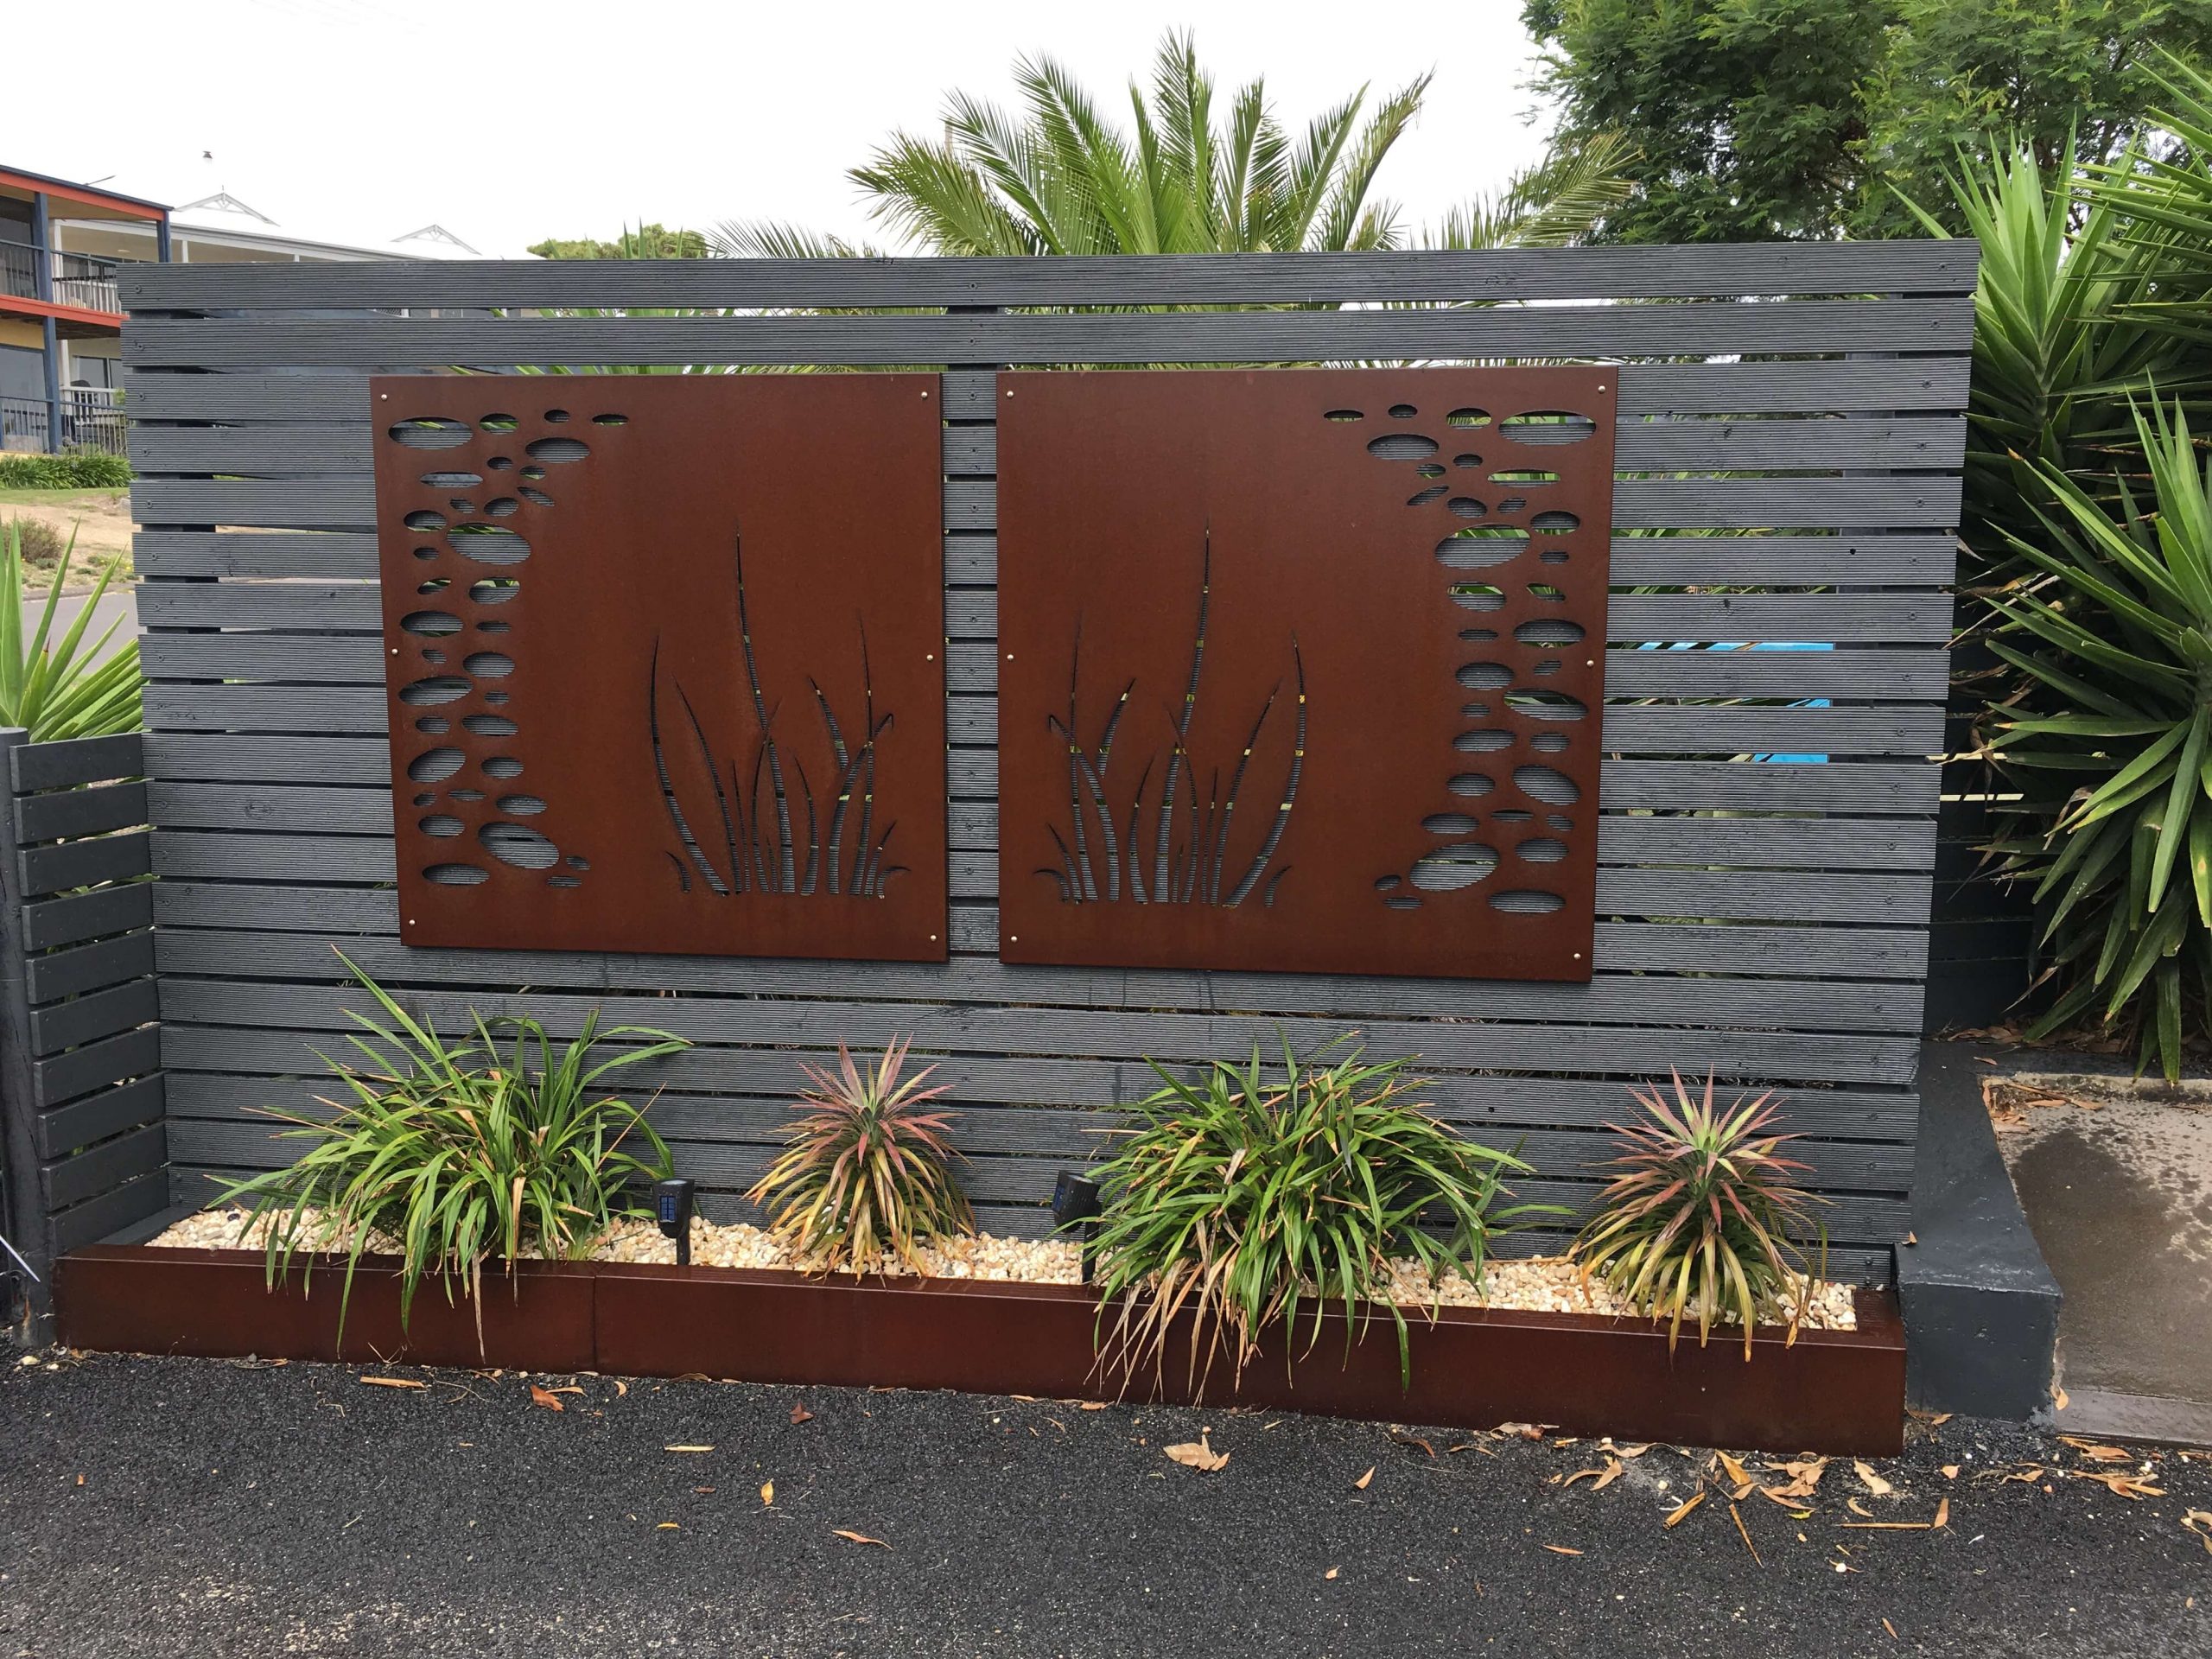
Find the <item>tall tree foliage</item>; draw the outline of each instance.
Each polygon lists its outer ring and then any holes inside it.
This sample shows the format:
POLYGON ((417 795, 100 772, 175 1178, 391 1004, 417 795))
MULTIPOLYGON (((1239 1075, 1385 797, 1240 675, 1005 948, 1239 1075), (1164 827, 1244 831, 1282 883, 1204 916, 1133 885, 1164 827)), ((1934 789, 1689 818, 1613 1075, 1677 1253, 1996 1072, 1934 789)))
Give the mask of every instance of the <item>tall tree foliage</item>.
POLYGON ((706 238, 701 232, 681 229, 671 232, 657 222, 624 229, 614 242, 591 238, 550 238, 531 245, 527 251, 550 260, 626 260, 706 257, 710 253, 706 238))
MULTIPOLYGON (((2150 72, 2163 48, 2187 58, 2212 54, 2212 6, 2198 0, 1524 0, 1523 18, 1548 54, 1536 86, 1559 100, 1564 132, 1620 131, 1639 151, 1636 198, 1608 220, 1607 234, 1630 242, 1913 233, 1916 225, 1893 186, 1923 203, 1945 200, 1944 178, 1963 151, 1990 159, 2024 143, 2041 168, 2110 161, 2133 141, 2170 146, 2170 137, 2140 115, 2154 99, 2150 72)), ((1938 216, 1959 227, 1947 205, 1938 216)))
MULTIPOLYGON (((1258 78, 1223 99, 1187 33, 1171 33, 1162 43, 1147 86, 1130 81, 1126 123, 1108 113, 1061 64, 1044 58, 1017 61, 1018 113, 957 91, 949 96, 942 137, 898 133, 849 176, 863 193, 874 221, 901 244, 943 255, 1100 255, 1380 249, 1402 244, 1396 205, 1374 194, 1377 172, 1418 111, 1430 81, 1427 74, 1376 99, 1363 86, 1295 130, 1282 123, 1258 78)), ((1453 211, 1435 233, 1440 245, 1554 245, 1578 238, 1625 194, 1621 142, 1602 134, 1510 181, 1498 194, 1453 211)), ((711 238, 718 251, 737 256, 803 257, 873 252, 843 239, 780 225, 727 223, 711 238)))

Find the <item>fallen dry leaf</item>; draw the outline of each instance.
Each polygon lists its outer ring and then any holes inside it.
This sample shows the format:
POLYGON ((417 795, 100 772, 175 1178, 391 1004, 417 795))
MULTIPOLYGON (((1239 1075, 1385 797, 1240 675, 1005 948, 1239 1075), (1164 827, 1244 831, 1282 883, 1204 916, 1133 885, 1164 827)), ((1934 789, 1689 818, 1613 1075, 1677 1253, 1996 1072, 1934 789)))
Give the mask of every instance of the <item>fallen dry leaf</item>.
POLYGON ((2212 1511, 2190 1510, 2185 1512, 2181 1523, 2183 1529, 2200 1537, 2209 1553, 2212 1553, 2212 1511))
POLYGON ((1098 1411, 1107 1408, 1105 1402, 1078 1402, 1078 1409, 1084 1411, 1098 1411))
POLYGON ((1732 1486, 1742 1486, 1751 1484, 1751 1478, 1739 1461, 1724 1450, 1715 1453, 1719 1465, 1732 1486))
POLYGON ((1887 1618, 1883 1618, 1880 1621, 1885 1630, 1893 1640, 1900 1639, 1894 1626, 1887 1618))
POLYGON ((712 1452, 715 1448, 713 1445, 676 1444, 664 1446, 664 1449, 665 1452, 694 1454, 712 1452))
POLYGON ((1353 1484, 1355 1491, 1363 1491, 1368 1488, 1376 1471, 1374 1467, 1370 1466, 1364 1473, 1356 1479, 1353 1484))
POLYGON ((1730 1505, 1732 1518, 1756 1566, 1763 1567, 1763 1561, 1759 1556, 1743 1519, 1738 1503, 1732 1499, 1730 1505))
POLYGON ((565 1408, 555 1393, 534 1383, 529 1385, 531 1401, 537 1407, 556 1412, 564 1411, 565 1408))
POLYGON ((428 1383, 421 1380, 382 1376, 363 1376, 359 1379, 360 1384, 401 1389, 427 1389, 428 1383))
POLYGON ((772 1505, 774 1499, 774 1485, 772 1480, 763 1484, 760 1490, 760 1497, 764 1505, 772 1505))
POLYGON ((1948 1527, 1949 1519, 1949 1500, 1947 1495, 1940 1500, 1932 1524, 1933 1529, 1942 1529, 1948 1527))
POLYGON ((1950 1421, 1955 1414, 1948 1412, 1932 1414, 1927 1421, 1931 1427, 1940 1427, 1950 1421))
POLYGON ((2132 1453, 2119 1446, 2095 1443, 2073 1436, 2061 1435, 2059 1439, 2062 1443, 2072 1447, 2090 1460, 2102 1463, 2129 1462, 2133 1461, 2132 1453))
POLYGON ((615 1384, 617 1391, 618 1398, 626 1397, 628 1391, 628 1385, 626 1380, 617 1379, 615 1384))
POLYGON ((1854 1462, 1853 1470, 1871 1494, 1877 1497, 1889 1495, 1894 1489, 1892 1484, 1878 1474, 1868 1463, 1859 1460, 1854 1462))
POLYGON ((1330 1567, 1324 1574, 1325 1580, 1332 1580, 1338 1578, 1339 1569, 1335 1567, 1330 1567))
POLYGON ((699 1485, 692 1489, 696 1495, 713 1495, 716 1489, 710 1485, 699 1485))
POLYGON ((2105 1486, 2116 1496, 2139 1501, 2145 1497, 2164 1497, 2164 1490, 2149 1484, 2146 1478, 2130 1474, 2102 1474, 2091 1471, 2069 1470, 2058 1471, 2072 1478, 2092 1481, 2105 1486))
POLYGON ((794 1403, 790 1416, 790 1422, 794 1425, 803 1424, 812 1420, 813 1414, 805 1408, 803 1403, 794 1403))
POLYGON ((1600 1442, 1603 1447, 1623 1460, 1630 1460, 1644 1456, 1651 1448, 1650 1443, 1645 1443, 1618 1446, 1608 1439, 1600 1442))
POLYGON ((2063 1387, 2056 1387, 2054 1391, 2054 1410, 2062 1411, 2066 1410, 2069 1402, 2067 1392, 2063 1387))
POLYGON ((873 1546, 890 1549, 890 1546, 884 1541, 853 1530, 841 1529, 832 1529, 832 1535, 857 1545, 873 1546))
POLYGON ((1864 1505, 1858 1497, 1847 1497, 1847 1507, 1853 1513, 1868 1519, 1873 1518, 1873 1512, 1864 1505))
POLYGON ((1421 1449, 1433 1459, 1436 1455, 1433 1446, 1427 1440, 1394 1430, 1390 1433, 1390 1438, 1394 1442, 1421 1449))
POLYGON ((1960 1465, 1942 1465, 1942 1472, 1947 1479, 1955 1480, 1960 1473, 1960 1465))
POLYGON ((1697 1507, 1704 1502, 1707 1494, 1701 1489, 1676 1507, 1664 1520, 1663 1524, 1666 1528, 1671 1529, 1675 1526, 1697 1507))
POLYGON ((1179 1464, 1209 1472, 1217 1471, 1225 1466, 1230 1455, 1224 1452, 1217 1452, 1211 1447, 1207 1432, 1203 1428, 1199 1442, 1172 1445, 1163 1448, 1166 1456, 1179 1464))
POLYGON ((664 1522, 657 1524, 657 1529, 679 1529, 679 1523, 672 1522, 664 1522))
POLYGON ((1584 1553, 1581 1549, 1547 1543, 1541 1547, 1546 1550, 1559 1554, 1572 1556, 1580 1556, 1584 1553))
POLYGON ((1532 1423, 1508 1422, 1499 1424, 1493 1433, 1503 1439, 1515 1436, 1532 1441, 1541 1440, 1544 1426, 1532 1423))

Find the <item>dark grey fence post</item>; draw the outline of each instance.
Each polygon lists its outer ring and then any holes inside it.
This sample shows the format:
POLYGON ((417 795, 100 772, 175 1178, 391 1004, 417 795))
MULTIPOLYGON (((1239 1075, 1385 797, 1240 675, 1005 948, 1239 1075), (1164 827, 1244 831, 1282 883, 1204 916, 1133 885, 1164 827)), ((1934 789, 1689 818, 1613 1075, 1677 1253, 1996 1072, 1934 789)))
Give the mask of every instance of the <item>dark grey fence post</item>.
POLYGON ((29 1286, 27 1335, 41 1341, 50 1327, 53 1259, 158 1212, 168 1205, 167 1148, 153 944, 149 843, 142 737, 135 734, 34 745, 19 728, 0 735, 0 1120, 4 1120, 6 1235, 41 1281, 29 1286))

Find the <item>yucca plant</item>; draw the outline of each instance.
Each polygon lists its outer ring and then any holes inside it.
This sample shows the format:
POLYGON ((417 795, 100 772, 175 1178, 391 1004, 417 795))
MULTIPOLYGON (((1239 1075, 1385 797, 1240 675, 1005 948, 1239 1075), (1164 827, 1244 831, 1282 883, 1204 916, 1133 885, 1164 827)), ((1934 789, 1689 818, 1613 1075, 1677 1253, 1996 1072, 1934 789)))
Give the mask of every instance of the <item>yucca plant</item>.
POLYGON ((2054 823, 2034 822, 1997 844, 2008 870, 2033 880, 2058 997, 2030 1033, 2042 1036, 2086 1016, 2139 1035, 2140 1060, 2177 1079, 2185 1034, 2203 1028, 2212 976, 2212 473, 2200 458, 2183 410, 2153 408, 2134 418, 2151 475, 2153 505, 2141 510, 2123 482, 2117 519, 2076 483, 2046 465, 2037 470, 2060 511, 2041 514, 2043 533, 2012 545, 2042 577, 1993 602, 2009 626, 1992 647, 2024 677, 2024 688, 1997 716, 1993 746, 2001 766, 2024 774, 2029 804, 2063 795, 2054 823))
POLYGON ((595 1009, 575 1039, 559 1047, 535 1019, 473 1015, 471 1039, 451 1043, 406 1014, 380 986, 340 955, 385 1018, 347 1010, 368 1033, 348 1037, 366 1066, 324 1060, 351 1093, 328 1119, 275 1109, 265 1114, 292 1125, 276 1138, 308 1142, 297 1163, 236 1183, 222 1195, 270 1218, 265 1245, 270 1285, 285 1276, 296 1254, 345 1253, 340 1332, 358 1263, 378 1237, 396 1242, 402 1254, 402 1326, 423 1276, 437 1276, 450 1304, 458 1288, 474 1299, 480 1340, 483 1271, 487 1262, 502 1261, 511 1278, 520 1258, 580 1259, 617 1218, 649 1213, 636 1194, 670 1171, 668 1148, 638 1107, 597 1087, 608 1074, 687 1047, 667 1033, 626 1026, 601 1033, 595 1009))
POLYGON ((1408 1075, 1406 1058, 1367 1063, 1357 1048, 1327 1064, 1330 1048, 1301 1061, 1285 1043, 1281 1072, 1265 1068, 1256 1046, 1247 1067, 1217 1061, 1189 1082, 1152 1063, 1164 1086, 1134 1109, 1143 1122, 1096 1172, 1106 1204, 1096 1232, 1102 1369, 1119 1371, 1124 1387, 1144 1364, 1164 1371, 1172 1324, 1187 1310, 1191 1317, 1190 1383, 1199 1389, 1225 1348, 1238 1376, 1264 1334, 1279 1321, 1293 1348, 1300 1307, 1310 1309, 1305 1351, 1311 1352, 1332 1301, 1346 1317, 1346 1349, 1370 1329, 1379 1305, 1395 1325, 1402 1379, 1410 1370, 1407 1320, 1389 1292, 1392 1255, 1420 1260, 1435 1283, 1449 1272, 1479 1284, 1493 1234, 1542 1207, 1496 1208, 1505 1175, 1529 1173, 1517 1158, 1466 1139, 1414 1101, 1422 1083, 1408 1075))
POLYGON ((83 644, 99 601, 107 590, 120 561, 109 562, 58 641, 51 637, 58 604, 66 585, 74 547, 73 533, 54 573, 35 625, 26 638, 23 549, 21 525, 10 520, 0 542, 0 725, 25 728, 33 741, 48 741, 136 731, 143 725, 142 679, 136 639, 127 641, 104 661, 98 656, 122 622, 112 622, 88 648, 83 644))
POLYGON ((918 1246, 976 1230, 972 1207, 950 1169, 950 1114, 920 1109, 947 1093, 948 1084, 923 1085, 936 1066, 902 1077, 910 1043, 894 1039, 874 1066, 863 1070, 841 1044, 836 1071, 801 1063, 811 1086, 803 1090, 786 1147, 747 1195, 772 1211, 771 1230, 803 1263, 825 1270, 871 1268, 888 1252, 919 1270, 918 1246))
POLYGON ((1791 1183, 1808 1166, 1780 1151, 1795 1135, 1770 1133, 1778 1109, 1770 1092, 1719 1108, 1710 1072, 1700 1099, 1675 1071, 1672 1103, 1661 1086, 1631 1089, 1645 1118, 1631 1125, 1608 1124, 1624 1150, 1605 1166, 1620 1170, 1601 1193, 1596 1212, 1571 1246, 1571 1257, 1583 1272, 1669 1326, 1670 1352, 1678 1342, 1684 1318, 1694 1313, 1701 1347, 1725 1310, 1741 1323, 1745 1360, 1751 1356, 1753 1328, 1762 1314, 1784 1320, 1793 1344, 1824 1260, 1815 1265, 1789 1236, 1812 1227, 1811 1204, 1821 1201, 1791 1183))

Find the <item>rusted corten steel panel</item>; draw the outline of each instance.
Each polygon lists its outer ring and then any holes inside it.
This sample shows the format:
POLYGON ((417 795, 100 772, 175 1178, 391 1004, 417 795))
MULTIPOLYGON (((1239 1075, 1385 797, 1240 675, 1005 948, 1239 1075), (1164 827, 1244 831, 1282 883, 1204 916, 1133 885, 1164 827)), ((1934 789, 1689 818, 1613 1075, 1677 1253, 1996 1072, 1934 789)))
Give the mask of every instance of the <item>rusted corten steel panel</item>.
POLYGON ((999 381, 1001 956, 1013 962, 1580 981, 1591 972, 1616 382, 1605 367, 1003 374, 999 381))
POLYGON ((935 375, 378 378, 371 385, 403 939, 410 944, 916 960, 944 959, 948 928, 939 402, 935 375))

